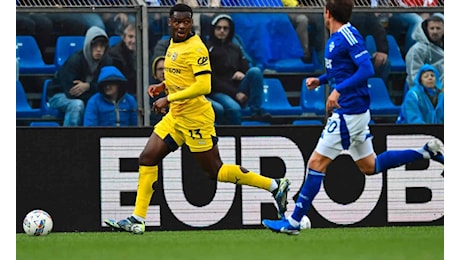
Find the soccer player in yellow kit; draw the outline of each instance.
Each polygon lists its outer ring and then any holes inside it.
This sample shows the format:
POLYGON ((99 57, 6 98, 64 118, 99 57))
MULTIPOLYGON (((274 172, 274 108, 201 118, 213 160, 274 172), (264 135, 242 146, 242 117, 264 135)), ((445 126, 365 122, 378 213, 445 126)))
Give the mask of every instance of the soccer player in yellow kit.
POLYGON ((118 221, 106 218, 105 223, 116 230, 123 230, 137 234, 142 233, 145 229, 145 220, 149 203, 154 192, 153 187, 158 178, 158 165, 164 157, 184 144, 188 146, 194 157, 210 179, 261 188, 271 192, 277 204, 279 218, 283 217, 286 210, 287 200, 287 193, 289 189, 290 181, 286 178, 272 179, 250 171, 238 165, 224 164, 221 160, 217 144, 218 140, 214 125, 215 116, 211 104, 205 97, 211 90, 211 69, 208 51, 198 35, 194 34, 191 30, 193 25, 193 12, 190 6, 183 4, 177 4, 170 9, 170 16, 168 20, 172 38, 165 57, 165 80, 161 83, 149 86, 148 93, 152 98, 164 90, 169 94, 155 101, 153 105, 154 112, 161 113, 169 105, 169 111, 156 126, 139 158, 139 175, 136 202, 132 215, 125 219, 118 221))

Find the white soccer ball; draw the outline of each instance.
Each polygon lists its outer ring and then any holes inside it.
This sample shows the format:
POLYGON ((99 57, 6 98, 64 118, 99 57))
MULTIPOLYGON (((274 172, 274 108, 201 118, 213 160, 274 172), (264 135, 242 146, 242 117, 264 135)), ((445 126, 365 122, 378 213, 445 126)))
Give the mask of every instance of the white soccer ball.
POLYGON ((23 228, 26 234, 30 235, 31 236, 43 236, 49 234, 52 230, 53 226, 53 222, 51 217, 48 213, 43 210, 39 209, 35 209, 28 213, 25 217, 23 221, 23 228))
POLYGON ((311 222, 309 218, 305 215, 306 216, 303 216, 300 222, 300 225, 301 229, 310 229, 311 227, 311 222))

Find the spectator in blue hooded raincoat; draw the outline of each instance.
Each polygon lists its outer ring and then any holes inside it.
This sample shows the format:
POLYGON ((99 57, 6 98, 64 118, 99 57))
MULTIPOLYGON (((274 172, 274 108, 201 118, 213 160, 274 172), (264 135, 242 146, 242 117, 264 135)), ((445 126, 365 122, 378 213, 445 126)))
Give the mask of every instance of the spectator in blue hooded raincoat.
POLYGON ((85 111, 84 120, 84 126, 137 126, 137 103, 134 97, 126 91, 128 82, 125 76, 114 66, 104 66, 101 70, 98 80, 98 86, 99 92, 93 95, 89 100, 85 111))
POLYGON ((444 124, 444 98, 443 85, 440 80, 440 75, 437 69, 433 66, 425 63, 419 70, 414 79, 414 86, 407 93, 402 104, 400 116, 398 118, 397 123, 406 124, 444 124))

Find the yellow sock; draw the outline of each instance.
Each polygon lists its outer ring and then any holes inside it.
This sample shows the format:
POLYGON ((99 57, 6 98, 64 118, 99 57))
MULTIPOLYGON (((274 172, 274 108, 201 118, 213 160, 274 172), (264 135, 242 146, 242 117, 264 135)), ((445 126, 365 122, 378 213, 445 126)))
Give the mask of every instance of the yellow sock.
POLYGON ((218 173, 217 180, 221 182, 230 182, 239 185, 247 185, 264 189, 269 191, 272 183, 272 179, 250 171, 238 165, 233 165, 223 164, 218 173))
POLYGON ((142 164, 139 168, 139 175, 137 193, 134 212, 134 215, 141 217, 145 219, 147 214, 147 212, 152 196, 154 192, 153 186, 158 179, 158 166, 142 166, 142 164))

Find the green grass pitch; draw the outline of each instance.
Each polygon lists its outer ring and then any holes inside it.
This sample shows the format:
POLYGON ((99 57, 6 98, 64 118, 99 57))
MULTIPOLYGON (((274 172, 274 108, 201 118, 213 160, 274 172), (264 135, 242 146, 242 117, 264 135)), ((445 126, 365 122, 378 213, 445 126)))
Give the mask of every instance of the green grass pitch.
POLYGON ((238 260, 301 259, 369 259, 373 260, 404 259, 430 260, 437 259, 444 259, 444 226, 420 226, 418 227, 386 227, 364 228, 315 228, 308 230, 304 230, 297 236, 289 236, 285 234, 274 233, 266 229, 222 230, 210 231, 153 231, 147 232, 142 235, 135 235, 125 232, 104 232, 54 233, 41 237, 32 237, 22 233, 16 234, 16 259, 60 259, 64 260, 81 259, 86 260, 95 259, 99 260, 136 259, 153 259, 157 260, 164 259, 234 259, 238 260))

